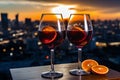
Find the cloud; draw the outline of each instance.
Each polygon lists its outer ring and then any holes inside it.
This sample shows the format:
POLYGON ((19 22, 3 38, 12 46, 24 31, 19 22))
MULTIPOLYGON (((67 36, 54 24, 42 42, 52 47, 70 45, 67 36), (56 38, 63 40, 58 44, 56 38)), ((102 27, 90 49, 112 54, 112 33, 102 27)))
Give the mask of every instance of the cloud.
POLYGON ((46 6, 46 2, 41 2, 37 3, 39 2, 29 1, 8 1, 4 0, 6 1, 0 1, 0 11, 13 12, 17 11, 15 12, 21 12, 25 11, 28 12, 37 11, 41 11, 50 10, 48 9, 54 7, 58 5, 58 3, 47 3, 47 4, 46 6))
POLYGON ((119 9, 120 10, 119 8, 107 8, 109 9, 99 10, 99 12, 106 14, 119 13, 120 13, 119 9))
MULTIPOLYGON (((72 6, 74 5, 65 4, 57 2, 53 2, 47 1, 49 2, 43 1, 39 1, 39 2, 31 0, 30 1, 26 0, 22 1, 12 1, 14 0, 10 1, 8 1, 4 0, 6 1, 0 1, 0 11, 5 12, 47 12, 51 10, 53 8, 58 7, 63 5, 64 7, 64 5, 68 6, 72 6)), ((74 7, 69 7, 72 8, 76 8, 74 7)))
POLYGON ((37 0, 27 0, 30 1, 40 2, 43 1, 41 2, 52 3, 58 3, 65 4, 69 5, 67 4, 72 5, 76 5, 80 8, 76 8, 76 10, 81 11, 85 11, 83 10, 88 11, 93 11, 97 10, 102 12, 105 13, 109 13, 110 12, 114 13, 118 12, 116 13, 120 12, 119 9, 120 11, 120 0, 58 0, 60 1, 56 0, 39 0, 41 1, 37 0))
POLYGON ((26 1, 31 1, 42 2, 53 3, 57 3, 70 4, 83 4, 87 6, 91 6, 102 7, 120 7, 119 3, 120 5, 120 0, 58 0, 60 1, 56 0, 28 0, 26 1))
POLYGON ((74 10, 78 12, 82 12, 87 11, 92 12, 97 10, 95 8, 91 8, 87 7, 85 8, 69 8, 69 10, 74 10))
POLYGON ((22 14, 26 12, 30 13, 34 13, 37 12, 39 14, 44 12, 48 12, 52 10, 52 9, 63 5, 68 6, 72 6, 68 8, 70 9, 68 10, 74 10, 78 12, 84 12, 82 13, 86 12, 85 13, 87 12, 93 14, 91 15, 96 15, 96 16, 104 14, 107 16, 106 14, 112 15, 118 13, 120 13, 120 7, 119 2, 120 4, 120 0, 2 0, 2 1, 0 0, 0 11, 3 12, 7 12, 12 13, 10 12, 18 13, 22 13, 22 14))

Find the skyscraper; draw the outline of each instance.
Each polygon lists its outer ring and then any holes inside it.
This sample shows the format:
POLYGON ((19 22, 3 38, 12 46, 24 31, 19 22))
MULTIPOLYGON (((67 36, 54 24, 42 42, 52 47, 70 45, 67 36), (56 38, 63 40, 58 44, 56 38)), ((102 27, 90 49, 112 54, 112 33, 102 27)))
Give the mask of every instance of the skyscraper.
POLYGON ((30 18, 25 18, 25 25, 27 26, 31 26, 31 22, 32 23, 30 18))
POLYGON ((32 37, 33 26, 32 23, 31 18, 25 18, 25 30, 27 31, 27 35, 30 37, 32 37))
POLYGON ((2 28, 3 30, 7 30, 8 26, 8 17, 7 13, 1 13, 1 22, 2 28))
POLYGON ((8 23, 8 14, 6 13, 1 13, 1 25, 3 34, 3 38, 7 38, 5 39, 9 38, 8 23))
POLYGON ((14 22, 15 29, 19 29, 19 14, 16 14, 15 17, 15 24, 14 22))
POLYGON ((33 30, 32 21, 31 23, 31 18, 25 18, 25 29, 28 31, 32 31, 33 30))

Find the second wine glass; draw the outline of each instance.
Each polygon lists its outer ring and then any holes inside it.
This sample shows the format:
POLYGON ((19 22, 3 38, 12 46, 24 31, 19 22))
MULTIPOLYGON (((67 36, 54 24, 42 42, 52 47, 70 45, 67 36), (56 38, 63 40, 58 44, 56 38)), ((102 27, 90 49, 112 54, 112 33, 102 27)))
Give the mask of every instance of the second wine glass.
POLYGON ((42 43, 43 45, 47 45, 50 49, 51 58, 50 63, 51 61, 51 70, 46 72, 43 72, 41 75, 42 77, 47 78, 58 78, 63 76, 63 73, 59 72, 54 70, 54 48, 63 42, 63 41, 65 37, 65 28, 62 16, 61 14, 42 14, 40 22, 39 28, 38 32, 39 30, 39 39, 42 43))
POLYGON ((69 20, 67 28, 67 34, 68 40, 78 48, 78 69, 76 69, 70 70, 70 74, 77 75, 85 75, 90 73, 88 72, 84 72, 86 71, 82 70, 81 65, 82 52, 82 48, 87 44, 88 44, 88 43, 91 39, 92 38, 92 34, 93 30, 92 25, 89 14, 71 14, 69 20))

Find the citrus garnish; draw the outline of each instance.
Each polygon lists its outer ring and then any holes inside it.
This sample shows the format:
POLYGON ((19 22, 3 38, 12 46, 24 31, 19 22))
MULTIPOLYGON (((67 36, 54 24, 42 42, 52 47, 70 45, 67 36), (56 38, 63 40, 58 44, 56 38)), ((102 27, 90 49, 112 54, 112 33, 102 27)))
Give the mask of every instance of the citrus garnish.
POLYGON ((56 39, 57 35, 57 33, 55 29, 51 26, 47 26, 42 29, 43 33, 47 35, 47 37, 44 42, 46 44, 50 43, 56 39))
POLYGON ((81 27, 75 26, 71 29, 74 31, 79 31, 83 33, 85 33, 83 29, 81 27))
POLYGON ((79 32, 81 37, 80 41, 81 41, 85 40, 87 36, 86 32, 81 28, 83 27, 74 26, 72 29, 72 31, 76 31, 78 35, 79 32))
POLYGON ((99 65, 98 62, 92 59, 86 59, 88 60, 84 60, 81 64, 82 69, 86 71, 86 72, 90 72, 91 71, 91 67, 94 66, 99 65))
POLYGON ((107 74, 109 70, 109 68, 103 65, 97 65, 92 67, 91 68, 92 72, 96 73, 97 74, 107 74))
POLYGON ((51 26, 47 26, 43 28, 42 31, 52 31, 56 32, 56 30, 51 26))

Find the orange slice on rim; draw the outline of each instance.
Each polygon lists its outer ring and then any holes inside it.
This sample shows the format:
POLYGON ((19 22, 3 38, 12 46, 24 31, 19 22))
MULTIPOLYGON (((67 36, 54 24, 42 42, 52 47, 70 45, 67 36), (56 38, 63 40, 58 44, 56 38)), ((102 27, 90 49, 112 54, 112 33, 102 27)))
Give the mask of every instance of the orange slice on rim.
POLYGON ((109 70, 109 68, 103 65, 97 65, 92 67, 91 68, 92 72, 96 73, 97 74, 107 74, 109 70))
POLYGON ((43 33, 47 35, 47 37, 44 42, 46 44, 48 44, 52 42, 56 39, 57 35, 57 33, 55 29, 51 26, 47 26, 42 29, 43 33))
POLYGON ((99 65, 98 62, 92 59, 87 59, 85 60, 81 63, 81 65, 82 69, 86 71, 86 72, 90 72, 91 71, 91 67, 94 66, 99 65))

